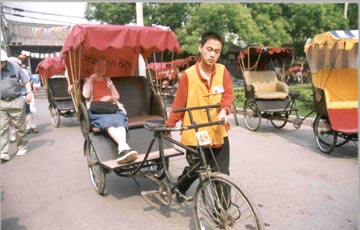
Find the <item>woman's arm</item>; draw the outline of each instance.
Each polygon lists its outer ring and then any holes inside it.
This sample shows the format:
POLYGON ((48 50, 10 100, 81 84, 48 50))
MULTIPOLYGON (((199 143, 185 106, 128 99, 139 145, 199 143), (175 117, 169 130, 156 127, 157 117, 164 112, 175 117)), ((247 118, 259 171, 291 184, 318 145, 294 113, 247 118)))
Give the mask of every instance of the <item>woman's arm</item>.
POLYGON ((120 96, 116 88, 112 82, 111 83, 111 87, 110 85, 111 89, 111 101, 114 102, 118 101, 120 98, 120 96))
POLYGON ((82 93, 85 99, 90 99, 91 97, 93 81, 97 76, 96 74, 92 74, 89 78, 87 78, 85 82, 83 87, 83 91, 82 93))

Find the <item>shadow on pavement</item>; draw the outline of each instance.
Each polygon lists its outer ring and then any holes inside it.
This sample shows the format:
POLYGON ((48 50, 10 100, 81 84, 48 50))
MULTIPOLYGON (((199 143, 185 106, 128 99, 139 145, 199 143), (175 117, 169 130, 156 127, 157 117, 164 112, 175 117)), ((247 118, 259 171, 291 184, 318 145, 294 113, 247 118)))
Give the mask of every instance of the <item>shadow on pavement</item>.
POLYGON ((27 230, 27 228, 25 226, 19 225, 19 218, 15 217, 11 217, 13 218, 7 218, 2 220, 1 223, 1 229, 6 230, 27 230))

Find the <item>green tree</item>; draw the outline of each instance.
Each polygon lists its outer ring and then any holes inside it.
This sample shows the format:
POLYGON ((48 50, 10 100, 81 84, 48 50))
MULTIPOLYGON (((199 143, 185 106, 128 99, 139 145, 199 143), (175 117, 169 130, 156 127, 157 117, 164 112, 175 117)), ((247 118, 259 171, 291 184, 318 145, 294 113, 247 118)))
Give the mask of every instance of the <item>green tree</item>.
POLYGON ((316 3, 310 4, 303 4, 294 3, 290 4, 281 4, 283 11, 282 17, 286 20, 285 29, 290 36, 296 50, 297 56, 304 56, 304 47, 306 39, 314 37, 317 34, 331 30, 348 29, 348 20, 344 18, 342 10, 334 4, 320 4, 316 3))
POLYGON ((127 24, 133 22, 134 24, 136 17, 136 10, 135 3, 114 3, 94 2, 88 2, 85 11, 85 18, 88 20, 96 20, 101 23, 114 24, 122 24, 120 25, 127 24))
MULTIPOLYGON (((358 4, 348 4, 348 18, 344 18, 344 4, 342 3, 265 3, 212 3, 143 3, 144 15, 144 25, 150 25, 155 24, 169 26, 177 35, 182 47, 183 51, 190 54, 196 54, 199 40, 202 33, 211 30, 226 35, 226 44, 224 48, 225 53, 231 42, 243 47, 256 43, 263 46, 279 46, 285 43, 291 43, 296 49, 296 56, 304 56, 304 45, 307 38, 311 38, 317 34, 330 30, 353 29, 358 28, 358 4)), ((122 24, 135 23, 136 16, 135 7, 135 3, 120 3, 88 2, 85 14, 88 20, 97 20, 102 23, 117 24, 122 24)))
POLYGON ((280 46, 285 43, 291 43, 291 38, 285 28, 287 22, 282 16, 282 7, 278 4, 248 4, 251 9, 252 17, 253 17, 257 27, 258 27, 262 34, 261 39, 257 43, 264 46, 280 46))
POLYGON ((228 47, 228 45, 234 42, 234 40, 239 39, 248 44, 258 41, 261 36, 261 33, 258 29, 251 15, 250 9, 246 8, 243 4, 237 3, 203 3, 191 9, 190 14, 192 16, 187 17, 182 28, 175 31, 182 43, 182 50, 189 53, 197 53, 197 48, 201 34, 206 31, 213 31, 226 36, 225 37, 226 46, 225 47, 225 52, 228 47))
POLYGON ((173 30, 175 30, 182 27, 183 23, 189 15, 190 10, 200 4, 198 3, 144 3, 143 11, 144 17, 144 25, 151 25, 155 24, 159 25, 168 26, 173 30))
POLYGON ((357 29, 358 29, 359 18, 358 17, 358 12, 359 8, 357 7, 360 5, 353 3, 348 5, 348 12, 349 24, 349 28, 354 30, 357 29))

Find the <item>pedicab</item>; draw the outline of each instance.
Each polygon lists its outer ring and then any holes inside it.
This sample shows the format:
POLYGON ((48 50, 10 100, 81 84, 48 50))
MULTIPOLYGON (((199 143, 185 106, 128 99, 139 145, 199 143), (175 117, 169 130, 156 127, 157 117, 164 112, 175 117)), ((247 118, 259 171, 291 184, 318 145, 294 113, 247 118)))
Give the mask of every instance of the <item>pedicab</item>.
POLYGON ((147 65, 148 75, 148 79, 151 80, 151 84, 159 90, 163 98, 167 101, 171 102, 174 98, 178 85, 178 81, 182 71, 189 67, 197 61, 198 57, 194 56, 190 56, 182 59, 176 59, 170 62, 152 62, 147 65))
MULTIPOLYGON (((200 157, 204 157, 202 147, 195 149, 183 145, 171 136, 171 131, 180 131, 186 129, 196 129, 200 127, 220 124, 219 121, 183 127, 167 128, 164 124, 166 113, 160 93, 149 82, 144 76, 136 76, 138 58, 140 54, 144 57, 146 64, 153 53, 170 51, 179 53, 181 49, 175 34, 171 31, 153 27, 110 25, 74 25, 65 41, 62 52, 68 71, 75 107, 80 120, 81 129, 84 139, 84 154, 87 159, 87 164, 92 185, 98 194, 102 195, 106 194, 106 175, 112 172, 121 177, 146 178, 154 182, 158 189, 149 191, 141 191, 143 196, 153 196, 157 198, 165 205, 171 205, 172 195, 179 192, 177 188, 183 181, 184 177, 177 181, 170 174, 170 158, 183 155, 183 148, 189 149, 195 153, 200 153, 200 157), (117 164, 117 145, 107 134, 90 126, 88 112, 81 94, 81 89, 84 79, 92 74, 92 65, 88 62, 96 56, 102 56, 106 57, 108 67, 106 75, 110 77, 120 94, 120 102, 124 104, 127 113, 129 126, 128 135, 128 143, 138 151, 139 155, 135 161, 122 164, 117 164)), ((226 227, 231 226, 237 227, 240 223, 254 229, 262 229, 262 223, 255 206, 248 195, 230 178, 220 173, 214 174, 209 171, 205 161, 194 166, 193 171, 201 173, 201 180, 195 196, 194 205, 196 224, 199 229, 213 229, 214 224, 226 227)), ((190 112, 195 109, 207 110, 216 109, 217 105, 212 107, 191 108, 180 110, 190 112)))
POLYGON ((65 118, 73 117, 75 113, 75 110, 72 98, 68 90, 68 81, 65 76, 65 65, 64 60, 60 57, 51 57, 43 59, 37 66, 36 72, 38 72, 42 83, 45 88, 49 104, 49 110, 53 126, 58 127, 60 126, 60 116, 67 117, 65 118))
POLYGON ((289 122, 293 123, 294 128, 299 129, 304 119, 312 113, 310 113, 302 118, 299 117, 298 110, 295 99, 300 95, 294 92, 289 92, 289 87, 285 82, 284 71, 280 71, 290 66, 295 53, 295 49, 291 47, 269 47, 251 46, 241 51, 238 57, 238 63, 243 74, 244 80, 245 96, 246 100, 244 104, 244 112, 245 124, 248 129, 252 131, 257 131, 260 126, 262 118, 268 119, 275 128, 280 129, 284 127, 289 122), (295 119, 289 116, 295 114, 295 119))
POLYGON ((320 150, 327 154, 331 153, 335 148, 352 140, 357 145, 358 137, 358 71, 359 65, 358 42, 358 30, 336 30, 319 34, 306 44, 304 48, 312 75, 313 97, 313 110, 317 113, 313 124, 313 128, 316 142, 320 150))

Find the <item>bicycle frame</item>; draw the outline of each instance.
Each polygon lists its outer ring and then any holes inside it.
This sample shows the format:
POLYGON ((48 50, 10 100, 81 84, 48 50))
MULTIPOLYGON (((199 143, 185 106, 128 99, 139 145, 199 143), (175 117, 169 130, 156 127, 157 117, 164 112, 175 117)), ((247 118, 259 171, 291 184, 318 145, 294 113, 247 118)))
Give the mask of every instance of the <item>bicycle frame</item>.
MULTIPOLYGON (((180 131, 188 129, 193 129, 197 132, 199 128, 208 126, 224 124, 224 121, 211 121, 210 116, 209 109, 218 108, 220 105, 213 105, 209 106, 203 106, 187 108, 182 109, 174 110, 174 112, 188 112, 190 117, 191 125, 175 128, 171 128, 164 126, 160 126, 150 130, 154 131, 154 137, 151 142, 148 149, 147 154, 149 154, 152 147, 155 141, 158 140, 159 144, 159 148, 160 156, 162 163, 164 167, 165 174, 167 181, 171 183, 170 174, 166 165, 163 144, 163 140, 168 141, 175 145, 190 151, 194 153, 199 155, 199 162, 192 166, 190 170, 177 181, 170 189, 172 195, 174 192, 178 192, 177 188, 183 183, 185 179, 188 175, 197 171, 200 179, 200 184, 206 178, 210 178, 211 169, 210 169, 205 157, 204 146, 198 144, 197 149, 187 146, 163 133, 165 132, 174 131, 180 131), (199 110, 201 109, 206 109, 207 114, 209 122, 201 124, 196 124, 193 118, 192 113, 193 110, 199 110)), ((143 162, 134 173, 134 175, 139 171, 146 160, 146 156, 143 162)), ((149 179, 154 179, 151 175, 149 179)), ((212 155, 213 159, 214 157, 213 153, 212 155)))

